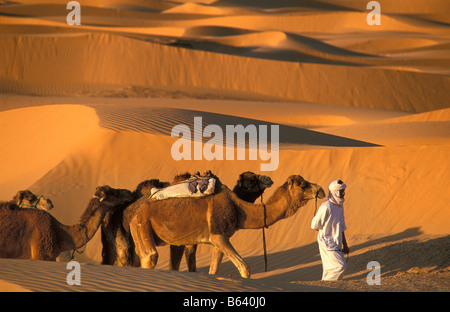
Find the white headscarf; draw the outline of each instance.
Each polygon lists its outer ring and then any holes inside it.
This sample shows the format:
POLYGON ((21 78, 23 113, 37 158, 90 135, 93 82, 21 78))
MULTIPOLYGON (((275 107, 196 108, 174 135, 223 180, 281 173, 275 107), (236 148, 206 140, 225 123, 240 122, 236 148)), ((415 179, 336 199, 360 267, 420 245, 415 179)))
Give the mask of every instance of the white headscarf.
POLYGON ((340 197, 339 191, 344 189, 348 186, 345 184, 340 180, 336 180, 332 182, 331 182, 329 186, 329 189, 328 200, 334 204, 338 205, 339 206, 343 205, 345 199, 340 197), (338 181, 340 182, 342 183, 338 183, 338 181))

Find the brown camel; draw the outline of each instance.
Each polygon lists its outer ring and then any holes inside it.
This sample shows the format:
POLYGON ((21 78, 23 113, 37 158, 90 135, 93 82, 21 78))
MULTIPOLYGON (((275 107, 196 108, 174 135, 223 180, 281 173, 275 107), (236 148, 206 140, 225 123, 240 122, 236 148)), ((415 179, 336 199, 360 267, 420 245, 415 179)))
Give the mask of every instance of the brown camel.
MULTIPOLYGON (((114 189, 108 186, 97 187, 94 198, 90 200, 88 206, 82 215, 79 223, 71 226, 64 225, 46 211, 31 209, 22 209, 17 206, 12 209, 0 209, 0 258, 17 258, 39 260, 47 260, 54 261, 61 252, 78 249, 84 246, 93 237, 101 222, 106 212, 111 209, 118 209, 126 202, 132 200, 132 194, 129 190, 114 189)), ((14 205, 10 203, 7 205, 14 205)))
MULTIPOLYGON (((273 182, 270 177, 256 174, 250 171, 247 171, 240 174, 236 183, 232 191, 241 199, 253 204, 256 199, 262 195, 266 188, 272 187, 273 182)), ((193 245, 182 246, 170 245, 170 256, 169 269, 178 271, 180 264, 183 252, 185 253, 185 257, 189 272, 196 272, 196 256, 197 244, 193 245)), ((184 180, 189 178, 191 174, 187 173, 188 176, 184 178, 184 180)), ((224 256, 219 254, 219 255, 220 259, 224 256)))
POLYGON ((135 245, 135 249, 140 259, 141 267, 150 268, 155 267, 158 257, 156 246, 162 241, 172 245, 190 245, 202 243, 208 243, 214 245, 214 250, 210 268, 210 274, 216 274, 219 268, 220 260, 220 253, 225 253, 237 268, 241 276, 246 278, 250 277, 249 267, 235 250, 229 240, 238 229, 257 229, 272 225, 278 221, 293 215, 298 209, 306 204, 308 200, 325 197, 325 193, 319 185, 308 182, 298 175, 292 175, 287 180, 268 200, 266 204, 252 204, 242 200, 217 178, 215 193, 202 198, 170 198, 158 201, 147 201, 138 208, 130 224, 130 229, 135 245))
POLYGON ((146 201, 152 188, 164 188, 171 184, 167 182, 162 182, 157 179, 152 179, 141 182, 133 193, 133 201, 124 206, 120 209, 112 210, 106 212, 101 225, 102 257, 102 264, 116 265, 121 266, 128 266, 132 264, 133 256, 133 248, 134 248, 128 226, 135 209, 140 205, 141 201, 146 201), (123 222, 124 218, 128 222, 123 222))
POLYGON ((51 200, 43 196, 37 196, 29 190, 24 190, 18 192, 9 203, 13 205, 8 205, 4 204, 3 206, 4 208, 8 207, 10 209, 14 209, 15 207, 24 208, 32 208, 46 211, 50 211, 53 207, 51 200))

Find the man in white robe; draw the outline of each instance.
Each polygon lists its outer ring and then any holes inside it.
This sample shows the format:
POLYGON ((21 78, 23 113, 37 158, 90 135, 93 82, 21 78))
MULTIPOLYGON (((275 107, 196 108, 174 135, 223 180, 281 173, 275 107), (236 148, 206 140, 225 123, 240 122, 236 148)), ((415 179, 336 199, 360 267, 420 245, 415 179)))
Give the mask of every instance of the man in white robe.
POLYGON ((343 207, 346 185, 340 180, 336 180, 330 183, 328 198, 319 208, 311 223, 311 228, 315 230, 319 231, 317 238, 322 261, 323 271, 322 280, 337 280, 342 279, 346 268, 346 263, 344 253, 350 253, 348 248, 344 233, 346 226, 344 218, 344 211, 343 207))

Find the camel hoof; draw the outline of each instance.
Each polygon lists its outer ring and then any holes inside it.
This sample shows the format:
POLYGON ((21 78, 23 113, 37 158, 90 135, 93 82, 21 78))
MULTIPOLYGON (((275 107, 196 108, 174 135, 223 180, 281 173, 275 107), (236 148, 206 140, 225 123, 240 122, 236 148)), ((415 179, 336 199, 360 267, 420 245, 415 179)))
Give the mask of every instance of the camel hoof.
POLYGON ((251 273, 247 272, 243 274, 241 274, 242 279, 243 278, 250 278, 250 274, 251 273))
POLYGON ((244 278, 250 278, 250 273, 248 272, 244 272, 246 273, 241 273, 241 277, 244 278))
POLYGON ((158 259, 159 255, 157 254, 152 254, 150 257, 151 268, 154 268, 156 266, 158 259))
POLYGON ((156 265, 159 257, 158 253, 154 253, 154 254, 147 255, 147 256, 141 259, 141 267, 144 268, 151 268, 151 269, 155 268, 156 265))
POLYGON ((240 273, 241 277, 246 278, 250 278, 250 268, 248 264, 244 263, 244 265, 242 269, 241 267, 240 273))

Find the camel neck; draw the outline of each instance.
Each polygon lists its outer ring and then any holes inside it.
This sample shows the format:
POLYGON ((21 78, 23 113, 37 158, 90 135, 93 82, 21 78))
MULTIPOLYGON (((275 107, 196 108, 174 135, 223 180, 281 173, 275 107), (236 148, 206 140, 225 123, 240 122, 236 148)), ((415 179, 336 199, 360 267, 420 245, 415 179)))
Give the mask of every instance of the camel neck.
POLYGON ((66 242, 65 250, 70 250, 80 248, 82 247, 93 237, 101 223, 106 213, 105 207, 95 202, 95 199, 93 199, 88 207, 83 214, 79 223, 71 226, 65 226, 65 231, 70 237, 66 242))
POLYGON ((245 229, 257 229, 265 227, 265 225, 270 226, 277 222, 285 217, 286 211, 290 210, 291 206, 290 201, 286 198, 282 196, 273 197, 277 194, 274 194, 266 203, 262 204, 253 204, 242 201, 239 202, 239 208, 241 208, 240 221, 240 228, 245 229), (264 208, 266 211, 266 220, 264 217, 264 208))

